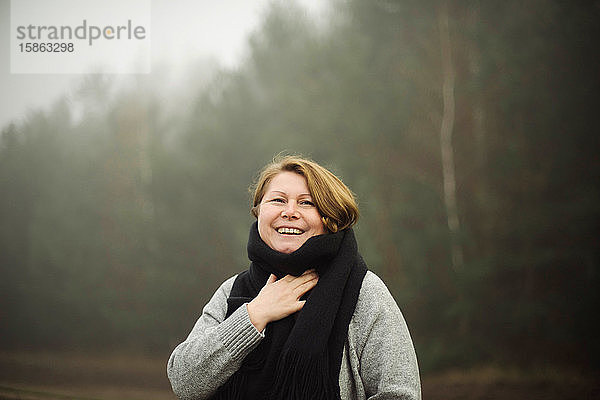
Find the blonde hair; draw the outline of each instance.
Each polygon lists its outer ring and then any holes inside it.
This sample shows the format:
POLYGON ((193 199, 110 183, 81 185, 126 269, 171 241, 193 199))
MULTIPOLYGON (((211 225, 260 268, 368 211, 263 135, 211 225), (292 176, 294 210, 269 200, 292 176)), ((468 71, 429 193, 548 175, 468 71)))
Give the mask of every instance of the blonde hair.
POLYGON ((354 195, 346 185, 330 171, 313 161, 296 155, 279 156, 263 168, 254 184, 249 188, 253 194, 251 213, 257 218, 260 204, 265 194, 267 187, 274 177, 280 173, 286 171, 294 172, 306 178, 308 188, 324 225, 329 231, 334 233, 352 226, 357 222, 359 215, 358 206, 354 195))

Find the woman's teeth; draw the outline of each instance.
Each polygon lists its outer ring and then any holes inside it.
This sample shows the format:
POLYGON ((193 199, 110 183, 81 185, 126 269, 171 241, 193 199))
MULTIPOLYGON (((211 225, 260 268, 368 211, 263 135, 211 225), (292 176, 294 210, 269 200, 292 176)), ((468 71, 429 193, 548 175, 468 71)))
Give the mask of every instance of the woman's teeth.
POLYGON ((299 235, 303 233, 304 232, 299 229, 293 228, 281 228, 277 229, 277 232, 281 234, 292 234, 299 235))

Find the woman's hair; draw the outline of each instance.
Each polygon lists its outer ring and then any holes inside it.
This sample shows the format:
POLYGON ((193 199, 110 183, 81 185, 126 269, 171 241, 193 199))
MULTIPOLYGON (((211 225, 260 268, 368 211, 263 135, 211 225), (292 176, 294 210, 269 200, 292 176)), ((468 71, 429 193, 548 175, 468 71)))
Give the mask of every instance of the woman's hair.
POLYGON ((294 172, 306 178, 309 191, 325 226, 331 232, 336 232, 352 226, 357 222, 359 215, 358 207, 355 197, 348 187, 337 177, 324 167, 311 160, 294 155, 277 157, 269 164, 263 168, 255 183, 249 188, 253 194, 251 213, 258 218, 258 210, 265 193, 267 187, 273 178, 280 173, 286 171, 294 172))

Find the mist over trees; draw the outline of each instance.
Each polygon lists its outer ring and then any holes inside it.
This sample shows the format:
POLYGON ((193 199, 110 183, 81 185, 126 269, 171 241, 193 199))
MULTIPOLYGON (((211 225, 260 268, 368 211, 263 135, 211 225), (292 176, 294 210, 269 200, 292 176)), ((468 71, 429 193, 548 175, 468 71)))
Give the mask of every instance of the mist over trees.
POLYGON ((201 63, 188 76, 178 76, 180 91, 168 90, 159 72, 120 85, 104 75, 87 76, 73 94, 15 124, 2 128, 0 147, 0 344, 1 348, 120 349, 164 354, 184 338, 219 283, 248 266, 245 248, 250 222, 248 187, 261 167, 282 151, 304 154, 331 168, 357 195, 362 216, 356 228, 360 249, 369 267, 385 280, 407 319, 423 371, 482 363, 565 363, 598 367, 599 345, 595 339, 599 280, 599 125, 595 99, 600 91, 597 54, 600 8, 594 2, 562 2, 549 0, 489 2, 361 1, 336 2, 329 25, 312 22, 301 8, 285 2, 274 3, 259 30, 251 36, 246 61, 233 71, 201 63))

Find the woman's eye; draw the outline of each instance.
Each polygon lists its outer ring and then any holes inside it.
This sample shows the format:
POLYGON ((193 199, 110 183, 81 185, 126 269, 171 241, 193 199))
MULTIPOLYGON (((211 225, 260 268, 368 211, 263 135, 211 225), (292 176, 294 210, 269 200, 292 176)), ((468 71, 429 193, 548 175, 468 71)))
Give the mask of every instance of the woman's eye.
POLYGON ((314 203, 312 201, 306 200, 304 200, 300 202, 301 205, 314 206, 314 203))
POLYGON ((280 198, 275 198, 270 201, 275 202, 284 203, 284 200, 280 198))

